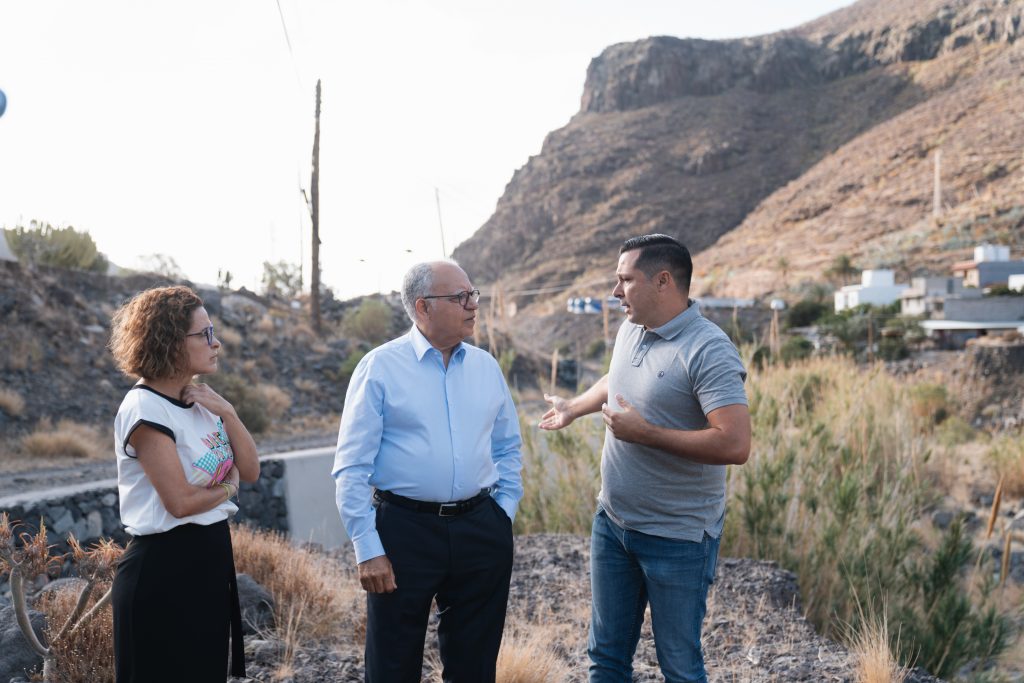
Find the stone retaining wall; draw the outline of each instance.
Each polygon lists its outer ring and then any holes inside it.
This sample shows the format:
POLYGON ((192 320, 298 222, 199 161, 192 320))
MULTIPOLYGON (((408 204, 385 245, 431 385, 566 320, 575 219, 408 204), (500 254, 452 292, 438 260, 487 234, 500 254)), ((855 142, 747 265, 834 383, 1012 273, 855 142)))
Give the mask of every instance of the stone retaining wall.
MULTIPOLYGON (((124 545, 129 538, 120 522, 116 481, 112 479, 88 484, 27 493, 0 499, 0 512, 7 512, 11 521, 21 522, 18 532, 36 532, 41 519, 45 523, 49 542, 54 545, 53 554, 68 553, 67 537, 71 533, 86 546, 106 537, 111 538, 124 545)), ((233 520, 261 528, 285 532, 289 530, 285 483, 286 461, 282 459, 264 459, 261 463, 261 475, 255 483, 242 483, 238 497, 239 511, 233 520)), ((6 578, 0 580, 0 607, 7 588, 6 578)), ((69 568, 67 562, 61 573, 65 573, 69 568)))

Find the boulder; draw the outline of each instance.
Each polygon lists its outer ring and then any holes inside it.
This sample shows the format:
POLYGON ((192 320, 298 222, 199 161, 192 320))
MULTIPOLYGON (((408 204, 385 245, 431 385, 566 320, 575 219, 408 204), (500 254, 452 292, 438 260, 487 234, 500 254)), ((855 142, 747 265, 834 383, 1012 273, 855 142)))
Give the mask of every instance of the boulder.
MULTIPOLYGON (((44 660, 32 649, 17 623, 14 607, 5 607, 0 610, 0 681, 6 682, 14 678, 25 677, 28 671, 40 669, 44 660)), ((45 622, 44 614, 29 609, 29 619, 36 634, 42 641, 45 622)))
POLYGON ((274 599, 268 590, 257 582, 250 576, 243 573, 236 576, 242 617, 243 635, 255 635, 266 632, 274 628, 275 624, 274 613, 274 599))

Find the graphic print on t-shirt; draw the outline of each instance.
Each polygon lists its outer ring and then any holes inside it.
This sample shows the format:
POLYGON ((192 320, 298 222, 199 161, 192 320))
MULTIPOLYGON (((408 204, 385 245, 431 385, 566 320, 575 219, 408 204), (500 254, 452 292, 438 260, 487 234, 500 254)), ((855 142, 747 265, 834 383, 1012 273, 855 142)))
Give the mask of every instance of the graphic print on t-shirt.
POLYGON ((205 436, 201 440, 208 450, 199 458, 191 463, 192 469, 189 478, 191 484, 199 486, 211 487, 223 481, 233 465, 233 451, 228 438, 224 430, 222 421, 219 417, 216 424, 217 430, 205 436))

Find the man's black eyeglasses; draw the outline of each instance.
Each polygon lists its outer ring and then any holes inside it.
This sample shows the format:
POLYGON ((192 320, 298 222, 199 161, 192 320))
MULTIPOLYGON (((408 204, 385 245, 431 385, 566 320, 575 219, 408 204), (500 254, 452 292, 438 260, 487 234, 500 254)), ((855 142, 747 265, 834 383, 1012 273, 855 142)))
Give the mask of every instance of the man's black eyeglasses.
POLYGON ((437 298, 459 303, 463 308, 467 308, 471 299, 475 303, 479 303, 481 292, 477 289, 469 291, 463 291, 455 294, 447 295, 432 295, 419 297, 423 299, 432 299, 437 298))
POLYGON ((204 336, 208 345, 212 346, 214 339, 214 327, 211 325, 195 333, 190 333, 185 335, 186 337, 199 336, 204 336))

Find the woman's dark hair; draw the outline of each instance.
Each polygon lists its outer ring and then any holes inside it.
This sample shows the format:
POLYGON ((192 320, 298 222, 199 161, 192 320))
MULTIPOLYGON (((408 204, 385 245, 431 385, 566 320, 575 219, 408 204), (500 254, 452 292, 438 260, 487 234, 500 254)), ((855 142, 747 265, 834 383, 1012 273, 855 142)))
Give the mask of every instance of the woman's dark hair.
POLYGON ((693 269, 691 256, 686 247, 673 237, 663 234, 648 234, 625 240, 618 254, 636 250, 640 251, 635 264, 648 278, 652 278, 659 272, 666 270, 672 275, 678 289, 685 294, 689 291, 693 269))
POLYGON ((180 376, 188 371, 186 339, 193 312, 204 304, 192 289, 182 286, 150 288, 138 294, 117 310, 112 318, 110 348, 118 368, 127 375, 153 379, 163 379, 180 376))

